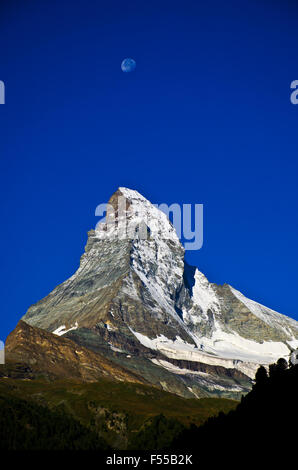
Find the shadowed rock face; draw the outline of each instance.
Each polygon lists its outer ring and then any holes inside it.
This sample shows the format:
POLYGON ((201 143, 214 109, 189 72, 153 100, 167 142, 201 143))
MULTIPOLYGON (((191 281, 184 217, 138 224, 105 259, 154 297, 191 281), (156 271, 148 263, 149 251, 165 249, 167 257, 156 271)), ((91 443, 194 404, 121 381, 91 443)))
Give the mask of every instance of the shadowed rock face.
MULTIPOLYGON (((27 324, 68 337, 97 355, 102 352, 119 366, 124 366, 138 375, 146 368, 146 380, 176 393, 200 395, 200 389, 206 393, 237 394, 247 389, 258 365, 274 362, 278 357, 289 355, 298 335, 298 323, 248 299, 228 285, 220 286, 210 283, 202 273, 184 262, 184 249, 167 217, 137 192, 124 188, 119 188, 109 201, 115 212, 117 225, 121 223, 121 215, 118 205, 119 196, 125 196, 125 208, 128 220, 134 222, 136 227, 147 234, 147 239, 121 239, 113 237, 109 210, 105 223, 88 233, 88 241, 78 269, 72 277, 57 287, 46 297, 31 307, 23 318, 27 324), (109 232, 111 237, 103 239, 103 232, 109 232), (208 372, 203 372, 201 364, 208 366, 208 372), (230 371, 234 369, 237 373, 233 375, 230 371), (167 364, 172 362, 173 369, 167 364), (194 371, 206 373, 200 375, 194 371)), ((63 338, 56 337, 58 342, 63 338)))

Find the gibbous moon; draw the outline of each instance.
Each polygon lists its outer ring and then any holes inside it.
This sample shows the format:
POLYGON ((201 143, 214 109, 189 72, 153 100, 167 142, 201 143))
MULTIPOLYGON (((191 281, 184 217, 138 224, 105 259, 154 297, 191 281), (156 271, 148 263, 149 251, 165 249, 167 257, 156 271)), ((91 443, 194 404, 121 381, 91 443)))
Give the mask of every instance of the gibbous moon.
POLYGON ((121 66, 121 68, 123 72, 130 72, 134 71, 136 67, 136 63, 134 59, 130 58, 126 58, 122 61, 121 66))

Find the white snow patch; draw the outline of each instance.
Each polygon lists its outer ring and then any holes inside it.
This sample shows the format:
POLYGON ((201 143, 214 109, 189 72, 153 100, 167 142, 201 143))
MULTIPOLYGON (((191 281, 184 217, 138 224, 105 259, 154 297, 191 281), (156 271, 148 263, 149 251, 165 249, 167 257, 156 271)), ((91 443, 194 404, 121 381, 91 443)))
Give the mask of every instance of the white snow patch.
POLYGON ((289 350, 285 343, 281 342, 268 341, 261 343, 241 337, 240 335, 235 332, 232 334, 222 330, 219 323, 215 321, 215 330, 210 338, 203 337, 198 339, 202 345, 204 352, 219 356, 223 358, 231 359, 235 359, 243 361, 254 362, 260 364, 268 364, 274 362, 279 358, 288 356, 290 351, 289 350))
POLYGON ((180 368, 167 361, 158 359, 150 359, 153 363, 162 367, 169 371, 179 375, 184 375, 188 374, 197 375, 204 377, 206 377, 210 376, 210 374, 203 372, 199 371, 195 371, 188 369, 184 368, 180 368))
POLYGON ((298 340, 289 340, 291 341, 287 341, 287 342, 291 348, 296 349, 298 348, 298 340))
POLYGON ((192 388, 193 387, 187 387, 190 392, 193 393, 196 398, 200 399, 200 397, 196 394, 192 388))
POLYGON ((66 327, 67 326, 63 325, 59 327, 54 331, 52 333, 56 335, 61 336, 65 334, 70 331, 75 330, 78 328, 78 322, 76 322, 75 325, 67 330, 65 329, 66 327))
POLYGON ((192 293, 193 293, 192 299, 194 303, 200 307, 204 316, 207 317, 207 313, 209 309, 216 312, 220 313, 220 307, 218 297, 215 291, 213 286, 201 272, 196 268, 194 279, 195 277, 195 282, 192 293))
POLYGON ((108 343, 110 347, 110 349, 114 351, 114 352, 125 353, 125 351, 122 351, 124 350, 118 348, 114 346, 110 343, 108 343))
POLYGON ((132 332, 140 342, 146 347, 160 352, 166 356, 173 359, 200 362, 205 364, 222 366, 226 368, 231 368, 238 369, 250 378, 254 378, 256 371, 260 364, 269 364, 274 362, 281 357, 288 357, 290 352, 286 345, 280 342, 265 342, 261 344, 250 340, 245 339, 238 335, 225 333, 219 329, 216 330, 211 339, 205 338, 197 338, 198 342, 203 346, 203 350, 198 348, 191 344, 185 342, 179 338, 173 341, 162 335, 152 339, 131 329, 132 332))

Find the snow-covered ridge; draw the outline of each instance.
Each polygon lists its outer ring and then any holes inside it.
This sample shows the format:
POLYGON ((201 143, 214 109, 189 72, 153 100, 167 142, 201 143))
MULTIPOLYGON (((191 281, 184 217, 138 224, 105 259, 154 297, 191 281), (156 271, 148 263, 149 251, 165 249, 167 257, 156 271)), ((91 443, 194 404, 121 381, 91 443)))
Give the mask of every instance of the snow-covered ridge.
POLYGON ((298 327, 298 322, 291 318, 285 316, 257 302, 247 298, 242 293, 230 286, 229 285, 230 290, 256 317, 263 321, 270 326, 276 328, 281 329, 288 335, 293 337, 293 333, 287 326, 291 326, 297 329, 298 327))
POLYGON ((118 189, 127 199, 132 200, 138 200, 146 202, 149 202, 145 197, 141 195, 138 191, 130 189, 126 187, 119 187, 118 189))
POLYGON ((192 289, 192 302, 193 306, 187 309, 183 309, 183 318, 187 323, 191 323, 195 325, 207 320, 208 318, 208 312, 209 310, 213 312, 220 313, 220 304, 219 299, 215 290, 212 283, 211 284, 203 274, 196 268, 194 278, 195 283, 192 289), (193 307, 199 307, 201 314, 199 315, 195 312, 193 307))
POLYGON ((206 316, 209 309, 219 312, 220 308, 219 300, 212 284, 208 282, 207 278, 196 268, 195 275, 195 283, 193 289, 193 295, 192 299, 194 303, 200 306, 202 310, 202 313, 206 316))

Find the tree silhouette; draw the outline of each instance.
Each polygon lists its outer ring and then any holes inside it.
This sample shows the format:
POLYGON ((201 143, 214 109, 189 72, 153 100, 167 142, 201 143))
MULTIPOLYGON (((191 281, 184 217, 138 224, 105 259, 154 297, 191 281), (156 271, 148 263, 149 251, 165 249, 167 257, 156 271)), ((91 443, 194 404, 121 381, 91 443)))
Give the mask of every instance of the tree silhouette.
POLYGON ((288 432, 298 420, 298 408, 297 404, 298 388, 298 365, 288 368, 287 362, 281 358, 274 364, 270 365, 270 371, 269 378, 265 367, 260 367, 255 375, 256 382, 251 391, 243 397, 237 408, 226 415, 221 414, 217 417, 208 419, 202 427, 193 427, 182 432, 174 442, 172 446, 182 451, 191 451, 195 452, 198 448, 202 450, 201 463, 204 455, 209 458, 218 456, 221 466, 226 455, 239 449, 245 449, 246 454, 252 459, 257 459, 258 463, 266 463, 267 454, 257 452, 261 444, 263 449, 270 449, 270 455, 278 455, 280 451, 280 443, 284 441, 286 435, 288 447, 294 452, 295 447, 296 434, 288 432), (216 448, 216 454, 213 453, 216 448))
POLYGON ((261 385, 262 385, 267 382, 268 378, 268 375, 267 371, 264 366, 260 366, 257 371, 256 374, 255 378, 256 384, 261 385))

